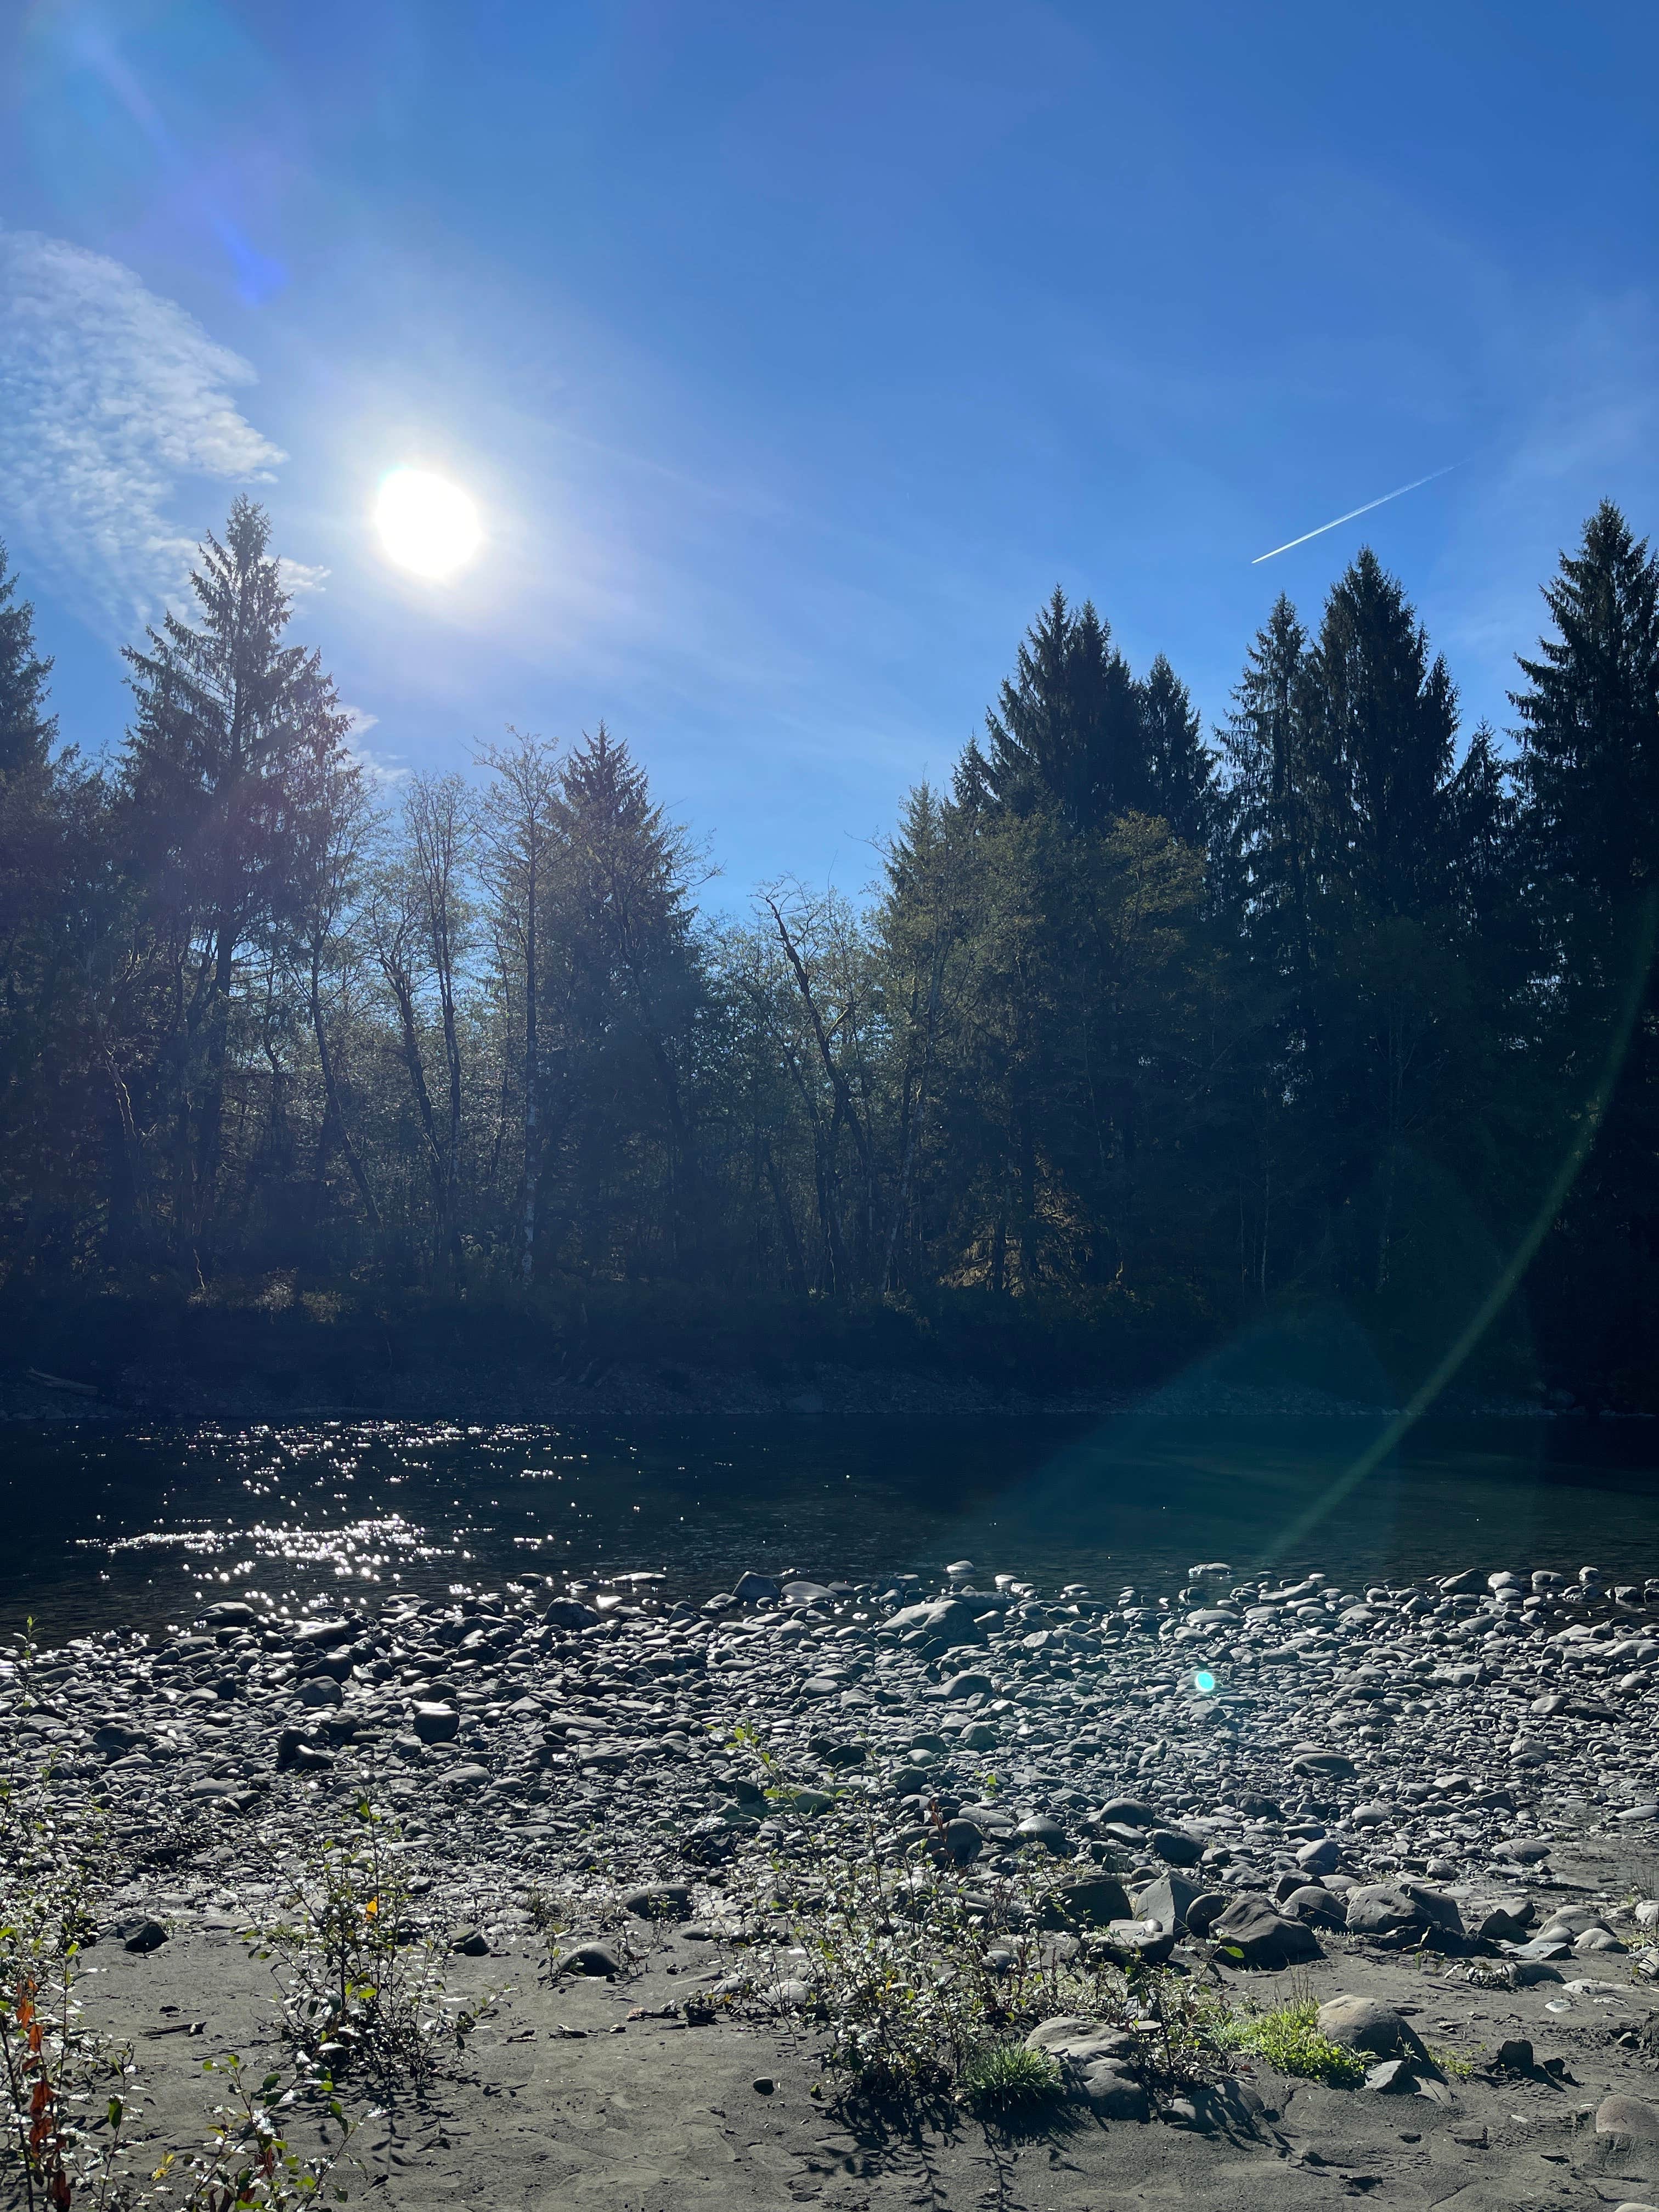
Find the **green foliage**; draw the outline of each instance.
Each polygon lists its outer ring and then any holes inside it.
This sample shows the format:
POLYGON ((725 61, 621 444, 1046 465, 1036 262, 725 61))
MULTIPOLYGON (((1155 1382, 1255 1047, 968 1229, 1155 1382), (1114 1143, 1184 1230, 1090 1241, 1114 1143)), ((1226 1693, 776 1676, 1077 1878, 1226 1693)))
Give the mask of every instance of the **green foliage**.
POLYGON ((1659 565, 1615 507, 1601 508, 1546 592, 1552 631, 1519 666, 1517 758, 1488 730, 1460 731, 1455 687, 1399 582, 1363 551, 1307 623, 1281 599, 1252 644, 1217 751, 1167 659, 1135 675, 1094 606, 1051 597, 947 787, 910 793, 868 903, 779 881, 738 921, 697 915, 702 857, 654 799, 641 763, 603 725, 572 744, 517 734, 478 758, 481 780, 410 778, 392 800, 352 755, 347 717, 316 654, 295 641, 265 516, 243 500, 199 560, 191 614, 173 613, 129 654, 136 712, 114 774, 52 757, 46 672, 9 574, 0 588, 0 1291, 41 1365, 49 1315, 187 1305, 191 1316, 317 1313, 262 1340, 271 1371, 395 1370, 475 1314, 514 1334, 512 1355, 590 1380, 619 1356, 728 1365, 757 1360, 781 1386, 823 1358, 945 1364, 1022 1382, 1143 1382, 1265 1321, 1340 1310, 1374 1341, 1389 1392, 1430 1374, 1478 1312, 1503 1310, 1482 1377, 1524 1385, 1538 1363, 1509 1291, 1528 1293, 1542 1361, 1608 1401, 1659 1407, 1659 565))
POLYGON ((1246 2051, 1261 2057, 1282 2074, 1350 2087, 1364 2080, 1368 2063, 1362 2056, 1320 2033, 1317 2025, 1318 2004, 1306 1999, 1260 2014, 1243 2015, 1219 2026, 1215 2038, 1220 2047, 1246 2051))
POLYGON ((964 2101, 988 2113, 1006 2113, 1041 2106, 1059 2098, 1063 2084, 1060 2064, 1046 2051, 1027 2048, 1024 2044, 992 2044, 970 2053, 962 2069, 958 2089, 964 2101))
POLYGON ((309 1850, 284 1900, 284 1917, 248 1932, 245 1939, 256 1955, 269 1963, 276 1984, 282 2029, 302 2080, 362 2079, 384 2100, 426 2093, 446 2046, 462 2046, 472 2022, 447 2002, 441 1938, 418 1911, 398 1869, 395 1835, 369 1802, 356 1807, 356 1828, 340 1839, 319 1841, 309 1850))

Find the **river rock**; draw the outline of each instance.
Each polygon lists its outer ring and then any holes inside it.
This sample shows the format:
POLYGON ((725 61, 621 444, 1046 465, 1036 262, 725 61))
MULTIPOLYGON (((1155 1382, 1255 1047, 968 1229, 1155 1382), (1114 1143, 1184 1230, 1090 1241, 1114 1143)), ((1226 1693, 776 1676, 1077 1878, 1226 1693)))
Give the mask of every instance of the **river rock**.
POLYGON ((1597 2135, 1613 2136, 1642 2144, 1659 2143, 1659 2107, 1647 2101, 1621 2094, 1605 2097, 1595 2112, 1595 2130, 1597 2135))
POLYGON ((692 1911, 692 1893, 688 1884, 667 1882, 651 1885, 625 1893, 620 1900, 624 1910, 635 1917, 651 1920, 689 1920, 692 1911))
POLYGON ((1091 2067, 1082 2077, 1080 2095, 1098 2118, 1114 2121, 1144 2122, 1150 2118, 1150 2102, 1146 2090, 1133 2077, 1109 2062, 1091 2067))
MULTIPOLYGON (((1056 1925, 1077 1923, 1104 1927, 1114 1922, 1131 1917, 1130 1902, 1121 1884, 1112 1877, 1096 1874, 1063 1882, 1051 1893, 1056 1925)), ((1152 1917, 1138 1913, 1139 1918, 1152 1917)))
MULTIPOLYGON (((1201 1894, 1196 1884, 1175 1871, 1143 1887, 1133 1899, 1133 1916, 1143 1921, 1152 1921, 1162 1928, 1179 1932, 1188 1928, 1188 1910, 1201 1894)), ((1127 1905, 1107 1917, 1127 1917, 1127 1905)))
POLYGON ((1209 1937, 1222 1951, 1237 1953, 1246 1967, 1276 1969, 1322 1955, 1312 1929, 1301 1922, 1284 1918, 1258 1897, 1239 1897, 1210 1924, 1209 1937))
POLYGON ((598 1626, 602 1617, 597 1611, 577 1600, 567 1597, 556 1597, 544 1610, 541 1617, 546 1625, 568 1630, 578 1630, 598 1626))
POLYGON ((1316 2022, 1320 2033, 1334 2041, 1377 2057, 1427 2062, 1427 2052, 1413 2030, 1399 2013, 1381 2002, 1360 1995, 1341 1994, 1320 2006, 1316 2022))

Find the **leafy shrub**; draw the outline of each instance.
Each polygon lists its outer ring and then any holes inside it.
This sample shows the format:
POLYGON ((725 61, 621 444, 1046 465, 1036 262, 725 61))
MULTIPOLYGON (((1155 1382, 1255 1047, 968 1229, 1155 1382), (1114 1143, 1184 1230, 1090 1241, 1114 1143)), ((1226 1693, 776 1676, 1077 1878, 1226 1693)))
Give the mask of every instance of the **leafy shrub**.
POLYGON ((416 1911, 406 1882, 398 1870, 384 1817, 365 1800, 356 1804, 357 1832, 316 1846, 306 1858, 284 1903, 287 1917, 249 1931, 246 1941, 270 1966, 277 1985, 283 2033, 302 2072, 337 2079, 356 2072, 388 2101, 404 2091, 422 2096, 430 2086, 444 2041, 461 2044, 472 2022, 465 2013, 448 2018, 441 1945, 434 1929, 416 1911))

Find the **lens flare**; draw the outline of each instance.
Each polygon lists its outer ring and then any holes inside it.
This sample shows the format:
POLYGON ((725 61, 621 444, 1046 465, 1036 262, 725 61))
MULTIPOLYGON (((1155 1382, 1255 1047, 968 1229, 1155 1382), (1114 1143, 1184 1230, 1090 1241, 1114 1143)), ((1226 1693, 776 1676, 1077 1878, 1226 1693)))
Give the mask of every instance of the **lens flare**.
POLYGON ((1213 1673, 1204 1669, 1195 1671, 1193 1680, 1194 1688, 1200 1696, 1207 1696, 1213 1693, 1217 1686, 1217 1679, 1213 1673))

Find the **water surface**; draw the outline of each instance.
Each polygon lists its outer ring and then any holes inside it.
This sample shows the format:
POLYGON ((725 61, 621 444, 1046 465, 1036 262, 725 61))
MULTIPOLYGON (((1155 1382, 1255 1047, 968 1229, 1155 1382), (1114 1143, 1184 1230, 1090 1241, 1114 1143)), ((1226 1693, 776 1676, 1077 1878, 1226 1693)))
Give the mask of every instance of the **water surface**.
POLYGON ((1375 1439, 1364 1420, 1139 1418, 1091 1422, 1026 1418, 957 1422, 792 1419, 459 1429, 382 1421, 331 1421, 240 1430, 74 1426, 8 1431, 0 1444, 7 1542, 0 1553, 0 1627, 9 1632, 31 1614, 48 1640, 117 1625, 153 1629, 186 1619, 212 1597, 249 1595, 293 1608, 394 1590, 483 1590, 523 1577, 663 1570, 672 1589, 703 1595, 747 1565, 823 1575, 933 1571, 959 1556, 1044 1583, 1160 1588, 1200 1559, 1292 1571, 1318 1565, 1350 1583, 1465 1566, 1596 1566, 1620 1577, 1659 1572, 1659 1434, 1652 1425, 1529 1420, 1425 1425, 1351 1492, 1344 1480, 1375 1439))

